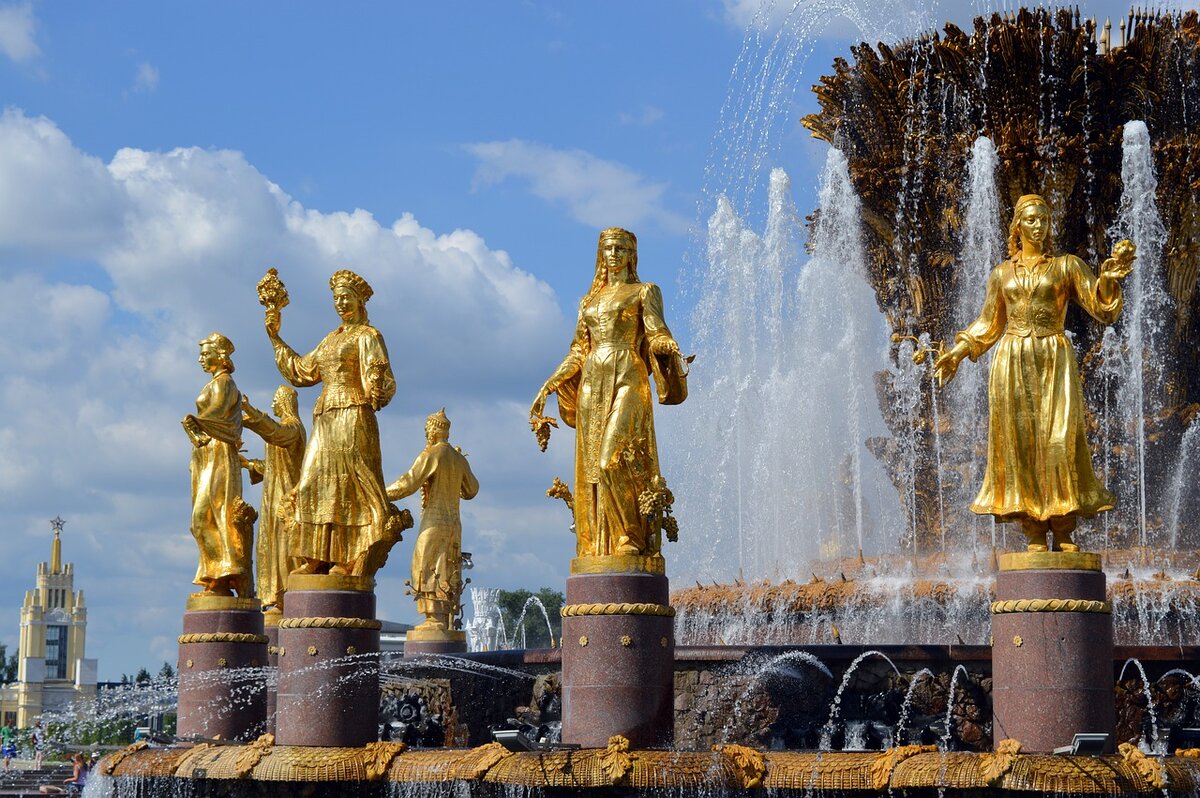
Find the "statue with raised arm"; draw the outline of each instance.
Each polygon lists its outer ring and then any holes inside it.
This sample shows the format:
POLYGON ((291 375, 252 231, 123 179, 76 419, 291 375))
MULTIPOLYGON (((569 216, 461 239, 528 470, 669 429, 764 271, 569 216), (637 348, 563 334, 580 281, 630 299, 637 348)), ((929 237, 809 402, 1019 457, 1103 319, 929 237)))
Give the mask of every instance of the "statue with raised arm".
POLYGON ((676 342, 664 321, 662 295, 658 286, 637 279, 637 238, 627 230, 611 227, 600 234, 592 286, 580 302, 576 329, 568 354, 540 390, 530 410, 530 422, 543 450, 556 420, 545 415, 545 401, 550 394, 556 394, 563 422, 576 429, 573 507, 578 557, 617 556, 659 557, 663 530, 674 540, 675 520, 670 514, 671 495, 660 472, 652 409, 654 397, 649 376, 654 375, 659 403, 676 405, 686 399, 686 367, 676 342))
POLYGON ((290 494, 299 479, 305 449, 306 431, 299 417, 297 392, 290 386, 281 384, 274 395, 271 408, 278 421, 253 406, 247 397, 242 397, 243 426, 263 439, 266 448, 263 460, 246 460, 252 483, 263 482, 260 518, 256 548, 256 588, 264 606, 281 607, 287 577, 295 564, 291 553, 293 520, 290 494))
POLYGON ((1009 231, 1009 258, 994 267, 988 280, 984 305, 977 320, 956 335, 954 346, 940 355, 933 366, 941 383, 951 380, 964 357, 974 361, 995 346, 989 381, 989 427, 987 464, 983 484, 970 510, 978 514, 991 514, 1000 522, 1018 522, 1028 539, 1029 551, 1047 551, 1047 532, 1053 533, 1054 550, 1079 551, 1071 536, 1079 517, 1090 517, 1114 507, 1114 497, 1095 477, 1088 447, 1081 384, 1073 347, 1063 331, 1068 304, 1074 300, 1098 321, 1109 325, 1117 320, 1124 303, 1120 281, 1131 272, 1136 247, 1128 240, 1117 243, 1096 277, 1084 262, 1072 255, 1052 254, 1050 208, 1042 196, 1026 194, 1017 201, 1009 231))
POLYGON ((427 618, 417 629, 436 631, 453 629, 453 620, 459 611, 463 586, 461 575, 463 560, 461 544, 462 533, 459 509, 460 500, 470 500, 478 493, 479 485, 462 450, 448 443, 450 423, 443 409, 427 418, 425 429, 427 444, 408 471, 387 488, 388 499, 398 500, 421 490, 421 522, 413 554, 409 592, 415 597, 418 611, 427 618))
POLYGON ((183 417, 182 424, 193 446, 190 464, 192 505, 191 530, 199 549, 199 562, 194 582, 211 595, 254 597, 254 588, 251 573, 251 543, 256 512, 243 501, 239 453, 242 427, 241 396, 232 378, 234 345, 227 337, 215 332, 199 342, 199 364, 211 377, 196 399, 196 412, 183 417))
POLYGON ((390 402, 397 389, 383 337, 369 322, 366 305, 374 292, 366 280, 345 268, 336 272, 329 281, 334 307, 342 323, 306 355, 300 355, 280 338, 281 308, 287 304, 287 296, 273 269, 259 285, 260 300, 266 307, 265 327, 274 349, 277 367, 284 379, 296 387, 323 385, 314 407, 312 431, 293 493, 295 534, 291 555, 298 561, 294 572, 373 577, 404 528, 404 517, 386 500, 376 413, 390 402))

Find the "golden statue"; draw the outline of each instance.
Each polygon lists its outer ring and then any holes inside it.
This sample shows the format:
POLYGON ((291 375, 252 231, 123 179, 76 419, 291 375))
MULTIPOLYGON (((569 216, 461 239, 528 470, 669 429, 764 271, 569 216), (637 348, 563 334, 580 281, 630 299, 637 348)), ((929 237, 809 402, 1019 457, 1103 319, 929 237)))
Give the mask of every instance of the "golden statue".
POLYGON ((453 629, 453 620, 459 611, 463 586, 461 576, 462 562, 459 505, 461 499, 471 500, 478 492, 479 484, 461 450, 448 444, 450 423, 443 409, 427 418, 425 428, 427 444, 407 473, 387 487, 388 499, 399 500, 421 489, 422 499, 421 524, 412 559, 410 593, 415 596, 418 610, 427 617, 418 628, 431 631, 453 629))
POLYGON ((1090 517, 1114 507, 1114 497, 1095 477, 1087 444, 1081 384, 1074 351, 1063 330, 1068 303, 1073 299, 1098 321, 1111 325, 1121 313, 1123 297, 1119 281, 1131 272, 1136 248, 1130 241, 1118 242, 1096 278, 1086 264, 1073 255, 1051 255, 1050 212, 1046 201, 1038 195, 1024 195, 1017 201, 1009 231, 1009 257, 991 270, 983 308, 977 320, 955 336, 955 345, 935 360, 935 374, 941 383, 951 380, 964 357, 975 361, 998 342, 990 370, 988 459, 983 484, 970 510, 995 516, 998 522, 1018 521, 1028 539, 1029 551, 1045 551, 1047 533, 1052 531, 1055 550, 1079 551, 1071 536, 1079 517, 1090 517))
POLYGON ((297 392, 291 386, 281 385, 274 395, 271 408, 278 421, 252 406, 247 397, 242 397, 242 425, 259 435, 265 443, 264 459, 245 461, 253 483, 263 481, 260 521, 256 546, 256 588, 264 606, 281 606, 287 576, 295 565, 292 555, 292 502, 289 494, 299 479, 305 449, 306 431, 299 417, 297 392))
POLYGON ((213 376, 196 399, 196 412, 183 417, 182 424, 193 445, 190 467, 192 496, 191 530, 199 548, 199 561, 194 583, 203 587, 206 593, 225 596, 253 597, 254 593, 251 571, 251 542, 256 512, 242 500, 242 485, 238 451, 241 445, 242 416, 240 394, 231 376, 234 366, 230 357, 234 350, 233 342, 215 331, 199 343, 199 362, 202 369, 213 376))
POLYGON ((686 370, 677 345, 663 319, 663 300, 658 286, 638 281, 636 236, 626 230, 611 227, 600 234, 593 284, 580 303, 577 325, 569 353, 540 390, 530 410, 530 422, 544 450, 554 419, 544 415, 546 398, 557 393, 560 412, 566 425, 576 428, 575 486, 573 504, 578 557, 618 555, 653 556, 660 554, 663 529, 672 540, 676 530, 670 512, 671 496, 660 473, 653 419, 650 374, 654 374, 660 404, 680 404, 686 397, 686 370))
POLYGON ((296 387, 324 384, 314 407, 314 421, 294 495, 295 542, 289 554, 298 558, 296 572, 372 576, 383 564, 403 527, 403 516, 386 500, 376 412, 386 406, 395 394, 396 387, 382 334, 370 324, 365 304, 374 293, 366 280, 349 270, 338 270, 330 279, 335 309, 343 323, 306 355, 300 356, 280 338, 281 308, 288 303, 286 292, 272 269, 259 285, 260 300, 266 306, 265 327, 274 349, 276 363, 282 377, 296 387))

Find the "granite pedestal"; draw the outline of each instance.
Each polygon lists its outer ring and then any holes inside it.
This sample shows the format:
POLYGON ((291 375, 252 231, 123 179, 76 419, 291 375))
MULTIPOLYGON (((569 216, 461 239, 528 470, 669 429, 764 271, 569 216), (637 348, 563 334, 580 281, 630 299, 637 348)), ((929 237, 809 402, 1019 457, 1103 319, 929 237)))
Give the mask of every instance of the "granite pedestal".
POLYGON ((263 613, 264 630, 267 637, 267 659, 268 671, 266 701, 266 731, 272 734, 276 733, 276 725, 278 670, 278 625, 283 613, 276 607, 271 607, 263 613))
POLYGON ((276 720, 276 742, 280 745, 358 747, 378 740, 379 674, 379 622, 375 618, 376 605, 372 578, 294 574, 289 577, 283 615, 278 626, 278 657, 279 669, 276 720))
POLYGON ((669 607, 669 588, 660 557, 599 557, 576 559, 566 583, 566 605, 563 609, 562 647, 563 741, 587 747, 605 747, 611 735, 627 737, 635 749, 670 745, 673 731, 674 610, 669 607))
POLYGON ((993 740, 1017 739, 1025 752, 1052 752, 1055 748, 1071 744, 1075 733, 1109 733, 1111 751, 1115 726, 1112 617, 1098 555, 1081 552, 1028 552, 1002 555, 996 583, 996 600, 992 605, 993 740))
POLYGON ((257 599, 229 597, 196 592, 189 597, 183 619, 183 634, 179 637, 178 682, 178 735, 184 738, 195 737, 250 741, 264 733, 266 721, 266 680, 263 668, 267 661, 267 638, 264 632, 261 605, 257 599))

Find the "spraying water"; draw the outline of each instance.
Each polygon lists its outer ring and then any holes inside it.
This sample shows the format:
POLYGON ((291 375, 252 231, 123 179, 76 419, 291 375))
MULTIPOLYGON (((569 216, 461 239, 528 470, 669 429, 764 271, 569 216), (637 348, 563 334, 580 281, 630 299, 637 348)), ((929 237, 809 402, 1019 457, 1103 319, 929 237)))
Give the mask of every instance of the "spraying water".
POLYGON ((1127 371, 1117 389, 1118 411, 1115 416, 1124 440, 1135 452, 1135 474, 1116 486, 1121 507, 1136 508, 1135 522, 1140 546, 1148 545, 1148 504, 1146 464, 1149 444, 1146 427, 1147 417, 1157 415, 1164 407, 1165 325, 1171 303, 1165 288, 1162 258, 1166 235, 1156 203, 1157 183, 1148 129, 1143 121, 1129 121, 1124 128, 1121 178, 1123 186, 1118 221, 1109 234, 1114 241, 1127 237, 1136 243, 1138 250, 1134 271, 1124 282, 1125 306, 1119 328, 1120 340, 1127 357, 1127 371))
MULTIPOLYGON (((993 143, 989 138, 981 136, 974 142, 967 168, 962 246, 958 256, 960 272, 956 280, 954 319, 956 329, 964 329, 974 320, 984 302, 987 280, 992 268, 1004 258, 1001 212, 996 180, 999 158, 993 143)), ((985 439, 987 427, 987 376, 990 370, 991 352, 983 356, 975 367, 962 369, 944 394, 959 434, 979 440, 985 439)), ((969 478, 961 482, 959 488, 950 493, 948 500, 953 506, 967 506, 974 499, 973 492, 982 481, 985 462, 977 446, 970 463, 969 478)), ((994 549, 996 542, 994 521, 971 514, 972 540, 978 540, 985 528, 994 549)))
POLYGON ((879 464, 864 451, 866 437, 884 430, 871 387, 874 373, 886 365, 885 332, 864 277, 860 209, 842 153, 831 148, 821 175, 821 215, 816 224, 812 259, 800 262, 803 227, 790 197, 790 181, 781 169, 771 173, 768 229, 762 238, 750 230, 728 200, 720 201, 709 225, 708 253, 711 266, 700 307, 720 306, 722 314, 697 313, 720 323, 703 336, 718 348, 701 352, 701 359, 718 364, 697 379, 709 381, 693 391, 687 439, 693 441, 688 468, 676 470, 686 502, 679 504, 694 523, 736 531, 736 541, 714 539, 708 550, 692 549, 691 569, 707 578, 732 578, 730 549, 736 547, 738 569, 776 575, 796 572, 814 557, 847 555, 879 545, 896 526, 877 499, 891 489, 879 464))

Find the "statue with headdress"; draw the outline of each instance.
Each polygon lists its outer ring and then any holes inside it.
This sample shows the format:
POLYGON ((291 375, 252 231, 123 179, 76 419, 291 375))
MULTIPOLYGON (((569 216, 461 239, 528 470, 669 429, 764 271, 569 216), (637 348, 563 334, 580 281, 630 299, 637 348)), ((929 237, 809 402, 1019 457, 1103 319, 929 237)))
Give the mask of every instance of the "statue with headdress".
POLYGON ((398 500, 421 490, 421 521, 413 555, 409 593, 415 597, 418 611, 427 619, 417 628, 426 631, 452 630, 460 609, 463 580, 462 530, 459 510, 460 500, 469 500, 476 496, 479 485, 462 450, 449 444, 448 438, 451 424, 443 409, 428 417, 425 425, 426 445, 409 470, 387 488, 388 499, 398 500))
POLYGON ((1064 328, 1067 308, 1072 299, 1101 324, 1115 323, 1124 305, 1120 281, 1131 272, 1136 248, 1129 240, 1118 242, 1096 276, 1079 257, 1052 253, 1050 205, 1041 196, 1030 194, 1017 200, 1009 230, 1009 258, 994 267, 989 276, 983 307, 976 321, 956 335, 953 347, 942 352, 935 362, 935 374, 942 383, 951 380, 963 358, 977 359, 994 347, 989 379, 989 424, 987 464, 982 486, 970 510, 994 516, 998 522, 1019 522, 1028 540, 1028 551, 1047 551, 1047 533, 1052 533, 1054 550, 1079 551, 1071 535, 1079 519, 1113 509, 1115 498, 1095 476, 1087 443, 1083 398, 1075 352, 1064 328))
POLYGON ((544 414, 547 396, 556 394, 562 420, 576 430, 573 508, 578 557, 660 557, 662 533, 673 540, 678 530, 670 510, 673 499, 660 470, 653 416, 654 391, 650 379, 653 374, 659 404, 679 404, 686 399, 687 363, 663 318, 663 300, 659 286, 637 279, 637 238, 627 230, 611 227, 600 234, 592 286, 580 302, 576 330, 567 355, 541 388, 530 410, 530 423, 543 450, 557 420, 544 414))
POLYGON ((182 424, 193 446, 190 464, 192 505, 191 530, 199 549, 199 561, 194 583, 203 587, 205 593, 224 596, 253 597, 254 588, 251 572, 251 544, 256 513, 243 499, 239 454, 242 427, 241 396, 232 378, 234 345, 225 335, 215 332, 199 342, 199 364, 211 377, 196 399, 196 412, 183 417, 182 424))
POLYGON ((273 269, 259 285, 260 300, 266 308, 265 327, 274 349, 276 364, 282 377, 296 387, 323 385, 315 404, 312 431, 292 496, 291 518, 295 527, 289 554, 298 560, 294 573, 324 573, 370 577, 386 562, 388 553, 411 520, 386 501, 376 413, 388 404, 395 394, 396 386, 383 336, 369 321, 366 305, 374 292, 366 280, 352 271, 342 268, 329 279, 334 307, 342 322, 308 354, 300 355, 280 338, 281 308, 287 304, 287 294, 273 269))

